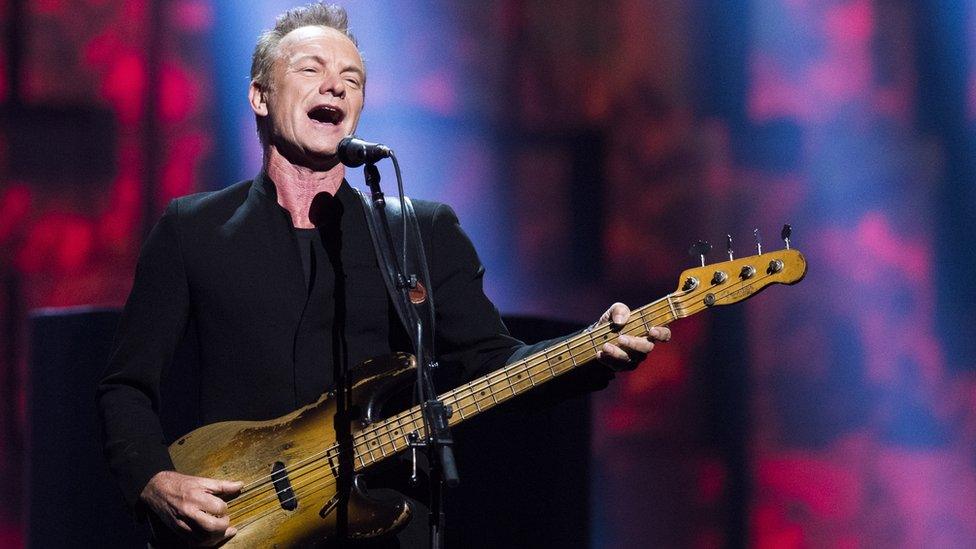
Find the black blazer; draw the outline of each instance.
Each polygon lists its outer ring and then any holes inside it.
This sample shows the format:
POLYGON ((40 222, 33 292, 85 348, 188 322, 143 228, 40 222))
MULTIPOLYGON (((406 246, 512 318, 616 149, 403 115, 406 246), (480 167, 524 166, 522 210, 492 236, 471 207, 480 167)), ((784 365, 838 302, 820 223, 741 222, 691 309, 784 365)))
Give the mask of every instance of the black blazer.
MULTIPOLYGON (((152 231, 141 251, 132 290, 125 306, 107 372, 98 387, 97 398, 104 431, 106 456, 128 503, 134 507, 144 486, 156 472, 173 468, 159 418, 160 380, 188 326, 193 326, 198 343, 200 424, 233 419, 260 420, 278 417, 308 402, 295 402, 296 385, 304 382, 294 371, 293 347, 308 292, 288 213, 277 204, 275 186, 264 174, 254 178, 215 192, 196 194, 174 200, 152 231)), ((482 288, 483 266, 450 207, 439 203, 414 200, 429 266, 435 306, 439 361, 461 369, 460 379, 474 378, 530 353, 545 344, 529 347, 511 337, 482 288)), ((612 375, 603 368, 591 370, 581 384, 578 375, 572 393, 604 386, 612 375)))

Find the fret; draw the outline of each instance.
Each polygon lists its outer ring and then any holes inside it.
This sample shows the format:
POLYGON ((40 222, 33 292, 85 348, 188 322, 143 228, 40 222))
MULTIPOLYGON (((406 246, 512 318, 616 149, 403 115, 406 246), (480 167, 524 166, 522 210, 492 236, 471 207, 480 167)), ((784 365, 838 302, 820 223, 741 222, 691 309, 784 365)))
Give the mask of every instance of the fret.
POLYGON ((404 447, 408 446, 409 440, 409 431, 403 427, 401 419, 403 415, 402 413, 393 417, 396 421, 397 430, 402 434, 397 436, 399 437, 402 436, 404 441, 404 447))
POLYGON ((375 437, 374 441, 375 440, 379 442, 378 443, 379 449, 383 458, 384 458, 388 457, 383 447, 383 443, 381 439, 380 438, 380 434, 376 433, 376 429, 374 429, 375 437))
POLYGON ((418 437, 422 439, 426 439, 428 435, 426 431, 426 424, 423 418, 423 411, 418 408, 415 412, 412 410, 410 414, 411 418, 411 426, 413 426, 418 434, 418 437), (414 413, 416 413, 418 417, 413 418, 414 413))
POLYGON ((384 433, 388 442, 392 448, 391 452, 394 453, 397 451, 397 437, 394 436, 391 429, 391 425, 387 422, 384 433))
POLYGON ((395 442, 391 434, 389 422, 384 422, 377 425, 375 429, 378 434, 377 435, 380 439, 381 451, 385 445, 389 444, 391 447, 391 454, 396 452, 396 447, 395 442), (385 437, 385 442, 382 437, 385 437))
POLYGON ((672 314, 672 320, 676 320, 678 317, 675 307, 672 300, 672 294, 667 294, 666 297, 669 306, 672 314))
POLYGON ((370 429, 370 434, 374 442, 374 446, 378 449, 381 455, 381 459, 387 458, 387 453, 384 447, 383 435, 377 425, 373 425, 370 429))
POLYGON ((466 391, 462 390, 463 386, 455 391, 456 395, 455 396, 455 408, 462 420, 466 418, 467 413, 463 410, 471 405, 471 403, 466 403, 465 401, 470 398, 466 393, 466 391))
MULTIPOLYGON (((464 413, 461 408, 461 397, 454 391, 445 394, 442 399, 446 405, 451 407, 451 416, 447 419, 450 426, 450 422, 455 416, 459 416, 464 420, 464 413)), ((461 420, 454 420, 456 422, 461 420)))
POLYGON ((422 439, 427 438, 427 426, 424 422, 424 413, 419 406, 415 406, 407 411, 407 433, 417 433, 417 438, 422 439))
POLYGON ((557 353, 554 359, 550 354, 547 353, 547 357, 550 362, 550 369, 553 373, 554 376, 558 375, 562 372, 561 368, 562 362, 562 357, 561 353, 557 353))
POLYGON ((407 425, 410 431, 417 433, 417 436, 421 438, 425 436, 425 430, 426 426, 422 418, 423 412, 418 406, 408 410, 407 417, 408 421, 407 425))
POLYGON ((594 353, 594 357, 599 356, 599 351, 595 342, 592 336, 592 332, 587 334, 588 337, 591 345, 593 348, 594 353))
POLYGON ((493 405, 497 405, 498 401, 495 397, 495 392, 492 386, 493 382, 491 380, 492 375, 488 375, 487 388, 489 395, 493 401, 493 405))
POLYGON ((477 412, 481 413, 481 408, 478 402, 478 399, 473 385, 472 384, 471 389, 472 393, 471 394, 472 400, 477 412))
POLYGON ((496 399, 495 401, 491 386, 492 384, 491 378, 492 378, 494 374, 489 374, 480 380, 475 382, 475 385, 471 388, 476 392, 475 399, 476 403, 483 400, 486 401, 486 408, 491 408, 494 404, 498 404, 496 399), (494 403, 487 402, 490 397, 494 403), (482 388, 478 388, 479 383, 482 388))
POLYGON ((578 364, 575 357, 572 349, 568 341, 564 344, 565 345, 567 349, 567 353, 568 353, 571 360, 574 368, 578 366, 578 364))
POLYGON ((461 420, 466 419, 464 411, 464 405, 460 402, 464 399, 461 397, 456 395, 454 400, 453 409, 457 411, 457 413, 461 420))
MULTIPOLYGON (((559 368, 559 372, 562 373, 571 369, 573 369, 566 362, 563 358, 564 351, 560 351, 557 357, 557 365, 559 368)), ((564 344, 566 350, 565 352, 569 353, 570 358, 572 359, 572 354, 569 347, 568 343, 564 344)), ((575 367, 575 360, 572 361, 575 367)))
POLYGON ((544 354, 546 365, 550 373, 553 378, 556 377, 556 373, 554 371, 552 367, 551 360, 549 356, 548 350, 544 350, 543 354, 544 354))
POLYGON ((362 468, 366 468, 366 464, 362 455, 361 453, 358 457, 359 460, 362 468))
POLYGON ((470 402, 465 406, 470 406, 474 408, 473 414, 476 415, 481 411, 478 405, 476 395, 472 388, 468 387, 466 399, 470 402))
POLYGON ((510 389, 513 397, 517 395, 517 393, 512 383, 512 380, 510 374, 509 367, 502 368, 503 373, 510 389))
MULTIPOLYGON (((640 318, 642 323, 644 327, 645 333, 649 334, 650 330, 650 326, 648 325, 647 320, 645 313, 647 311, 643 310, 640 313, 640 318)), ((668 300, 669 306, 671 303, 670 296, 668 296, 668 300)), ((673 310, 673 304, 672 306, 672 312, 673 310)))
POLYGON ((446 420, 449 427, 461 420, 457 419, 458 414, 456 402, 456 397, 450 393, 446 393, 440 397, 443 403, 444 403, 445 407, 450 409, 450 413, 446 420))
POLYGON ((535 384, 531 380, 531 376, 526 369, 525 369, 520 365, 516 374, 516 385, 528 383, 528 386, 523 386, 518 388, 518 393, 529 389, 535 384), (523 376, 529 378, 526 380, 522 380, 523 376))
POLYGON ((392 426, 393 428, 392 422, 385 422, 386 428, 385 432, 391 446, 391 453, 395 453, 399 450, 398 443, 399 438, 393 434, 392 426))
POLYGON ((421 430, 424 425, 417 425, 413 417, 414 411, 413 409, 406 411, 406 423, 404 427, 404 433, 409 443, 409 435, 415 432, 418 437, 422 436, 421 430))

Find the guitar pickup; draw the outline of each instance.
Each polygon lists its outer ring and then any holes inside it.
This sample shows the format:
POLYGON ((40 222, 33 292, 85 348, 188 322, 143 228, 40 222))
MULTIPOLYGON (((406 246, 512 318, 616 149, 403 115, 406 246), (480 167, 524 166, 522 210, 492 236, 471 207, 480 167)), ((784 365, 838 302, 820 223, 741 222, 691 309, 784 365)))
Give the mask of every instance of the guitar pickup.
POLYGON ((297 498, 290 483, 287 470, 283 462, 278 461, 273 464, 271 476, 272 482, 281 506, 284 510, 291 511, 296 509, 298 505, 297 498))

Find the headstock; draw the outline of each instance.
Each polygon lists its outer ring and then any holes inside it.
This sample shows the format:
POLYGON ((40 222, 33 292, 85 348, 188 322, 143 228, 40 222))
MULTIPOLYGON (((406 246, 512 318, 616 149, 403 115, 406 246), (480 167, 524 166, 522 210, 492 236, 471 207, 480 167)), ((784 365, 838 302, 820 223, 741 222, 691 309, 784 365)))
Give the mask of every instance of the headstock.
MULTIPOLYGON (((700 257, 703 266, 686 270, 681 275, 678 290, 673 294, 685 308, 697 309, 734 303, 744 300, 773 284, 792 285, 802 280, 806 273, 807 265, 804 256, 797 250, 790 248, 791 226, 785 225, 781 235, 786 245, 786 249, 763 254, 758 229, 754 232, 757 242, 758 255, 733 260, 732 238, 728 235, 728 261, 705 266, 704 257, 710 246, 700 241, 688 251, 691 255, 700 257)), ((689 313, 694 311, 686 309, 689 313)))
POLYGON ((681 274, 678 290, 674 295, 681 296, 684 303, 697 296, 701 298, 701 303, 709 307, 734 303, 744 300, 772 284, 781 284, 792 285, 802 280, 806 273, 807 267, 805 258, 797 249, 784 250, 688 269, 681 274))

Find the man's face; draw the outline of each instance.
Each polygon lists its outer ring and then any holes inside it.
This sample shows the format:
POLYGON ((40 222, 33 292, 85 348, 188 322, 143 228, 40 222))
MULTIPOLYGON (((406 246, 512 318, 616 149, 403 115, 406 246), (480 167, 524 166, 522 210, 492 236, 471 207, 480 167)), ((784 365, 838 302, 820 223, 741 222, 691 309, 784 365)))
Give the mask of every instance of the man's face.
POLYGON ((338 142, 344 137, 354 133, 364 102, 365 69, 360 54, 352 41, 335 29, 318 26, 306 26, 291 31, 280 41, 272 67, 270 89, 260 90, 252 83, 250 97, 252 108, 258 116, 265 116, 270 128, 270 143, 288 158, 315 163, 335 156, 338 142))

